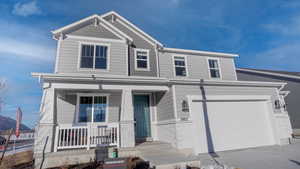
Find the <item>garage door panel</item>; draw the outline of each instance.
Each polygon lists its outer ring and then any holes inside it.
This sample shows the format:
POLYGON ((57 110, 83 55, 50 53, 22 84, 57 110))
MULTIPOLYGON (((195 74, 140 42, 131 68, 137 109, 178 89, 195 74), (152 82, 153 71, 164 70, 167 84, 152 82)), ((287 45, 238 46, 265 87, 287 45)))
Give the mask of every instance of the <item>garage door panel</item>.
POLYGON ((207 130, 202 129, 209 126, 209 130, 211 133, 211 138, 213 143, 213 147, 215 151, 220 151, 253 147, 268 145, 274 144, 272 139, 271 130, 268 111, 267 106, 265 101, 215 101, 213 102, 205 102, 207 108, 208 120, 209 125, 205 125, 204 117, 203 102, 192 102, 192 113, 194 117, 192 117, 195 122, 195 129, 203 130, 201 131, 206 133, 204 134, 200 134, 198 139, 199 140, 195 139, 196 143, 201 145, 195 146, 198 152, 208 151, 204 149, 207 144, 207 130))

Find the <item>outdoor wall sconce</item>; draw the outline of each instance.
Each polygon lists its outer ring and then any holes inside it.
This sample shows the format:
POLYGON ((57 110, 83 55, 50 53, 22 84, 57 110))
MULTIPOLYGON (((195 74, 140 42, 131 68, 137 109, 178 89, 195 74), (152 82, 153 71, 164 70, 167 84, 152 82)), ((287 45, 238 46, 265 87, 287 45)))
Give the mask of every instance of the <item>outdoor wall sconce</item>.
POLYGON ((281 108, 280 101, 281 100, 275 100, 274 105, 275 105, 275 109, 280 109, 281 108))
POLYGON ((189 106, 187 101, 185 100, 183 100, 182 103, 182 111, 185 112, 189 112, 189 106))

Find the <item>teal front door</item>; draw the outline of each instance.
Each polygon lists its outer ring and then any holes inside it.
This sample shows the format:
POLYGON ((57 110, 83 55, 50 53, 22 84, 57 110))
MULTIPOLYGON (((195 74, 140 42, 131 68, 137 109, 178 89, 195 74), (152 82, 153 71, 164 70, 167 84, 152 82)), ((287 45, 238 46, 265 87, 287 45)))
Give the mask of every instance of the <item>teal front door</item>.
POLYGON ((149 137, 151 137, 150 122, 150 112, 149 95, 134 95, 134 110, 135 128, 135 135, 136 139, 145 139, 149 137))

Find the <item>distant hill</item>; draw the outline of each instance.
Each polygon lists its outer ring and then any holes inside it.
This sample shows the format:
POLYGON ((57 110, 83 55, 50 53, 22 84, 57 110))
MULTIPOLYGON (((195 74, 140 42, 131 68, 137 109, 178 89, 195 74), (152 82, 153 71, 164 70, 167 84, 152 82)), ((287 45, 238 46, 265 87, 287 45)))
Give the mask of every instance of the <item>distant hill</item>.
MULTIPOLYGON (((14 128, 15 130, 16 125, 16 121, 13 119, 8 117, 2 116, 0 114, 0 131, 3 130, 8 130, 12 128, 14 128)), ((30 130, 30 128, 23 124, 21 124, 20 129, 23 130, 30 130)))

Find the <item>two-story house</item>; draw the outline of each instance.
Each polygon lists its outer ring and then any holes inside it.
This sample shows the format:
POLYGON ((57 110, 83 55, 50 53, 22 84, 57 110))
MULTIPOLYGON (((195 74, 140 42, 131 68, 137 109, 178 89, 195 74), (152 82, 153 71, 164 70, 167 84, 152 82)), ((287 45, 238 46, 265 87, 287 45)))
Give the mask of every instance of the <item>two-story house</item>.
POLYGON ((71 155, 78 154, 77 161, 84 157, 78 158, 85 151, 98 146, 114 146, 120 149, 125 148, 134 148, 138 143, 156 141, 164 142, 179 150, 195 154, 270 145, 278 145, 288 143, 291 132, 289 116, 282 106, 284 102, 278 94, 286 83, 272 82, 237 81, 234 59, 239 55, 233 54, 170 48, 166 47, 158 41, 115 12, 111 12, 101 15, 93 15, 51 32, 57 43, 57 53, 54 73, 32 73, 33 77, 39 78, 43 89, 43 94, 40 110, 40 118, 36 131, 35 152, 36 162, 41 161, 43 154, 49 157, 53 154, 70 150, 78 149, 82 151, 73 151, 71 155))

